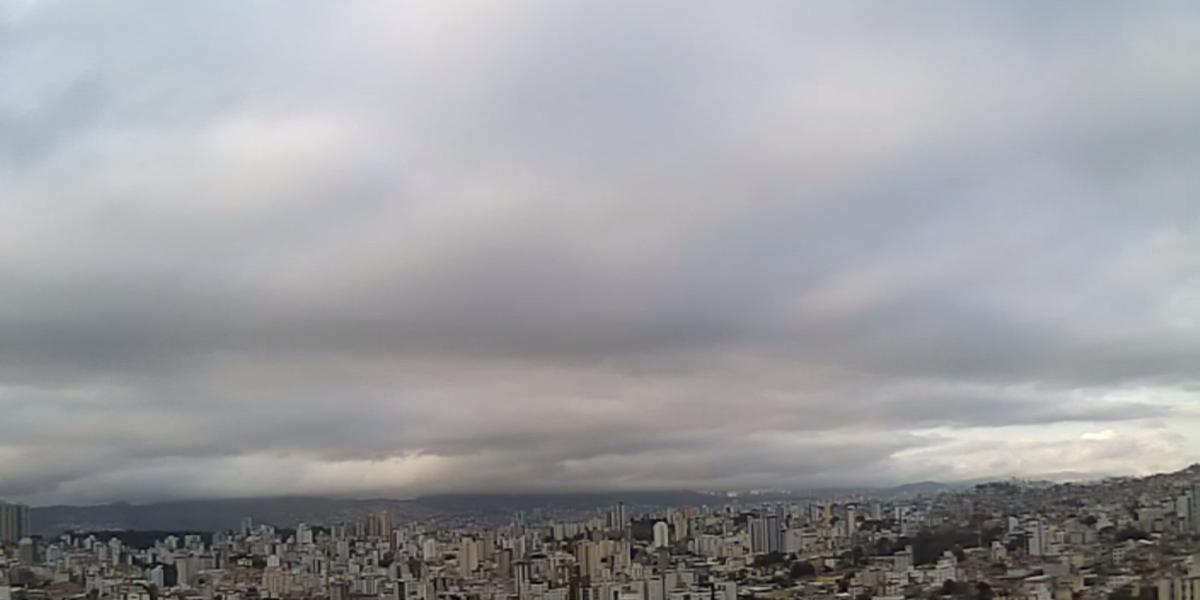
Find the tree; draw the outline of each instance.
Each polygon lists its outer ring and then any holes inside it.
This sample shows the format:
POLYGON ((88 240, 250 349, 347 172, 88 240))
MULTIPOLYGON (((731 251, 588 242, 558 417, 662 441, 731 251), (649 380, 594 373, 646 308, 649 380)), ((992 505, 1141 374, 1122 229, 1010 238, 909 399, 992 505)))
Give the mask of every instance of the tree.
POLYGON ((951 596, 956 595, 964 591, 962 586, 953 580, 948 579, 943 582, 940 593, 944 596, 951 596))
POLYGON ((1118 542, 1126 541, 1132 539, 1145 539, 1149 538, 1149 534, 1133 527, 1128 527, 1118 532, 1116 538, 1118 542))
POLYGON ((992 600, 994 597, 994 592, 989 584, 983 581, 979 581, 976 585, 976 589, 977 595, 980 600, 992 600))
POLYGON ((785 557, 781 552, 776 551, 765 554, 755 559, 754 565, 763 567, 781 564, 785 562, 785 557))
POLYGON ((1109 596, 1109 600, 1138 600, 1137 596, 1134 595, 1132 586, 1124 586, 1113 591, 1109 596))
POLYGON ((796 561, 791 564, 789 572, 790 578, 797 579, 808 577, 812 577, 816 575, 816 569, 810 562, 804 561, 796 561))

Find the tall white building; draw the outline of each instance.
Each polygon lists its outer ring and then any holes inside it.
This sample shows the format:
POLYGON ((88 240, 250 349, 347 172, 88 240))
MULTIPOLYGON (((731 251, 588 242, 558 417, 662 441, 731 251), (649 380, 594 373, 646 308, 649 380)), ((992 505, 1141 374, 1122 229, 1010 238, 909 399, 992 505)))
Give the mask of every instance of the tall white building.
POLYGON ((609 514, 608 521, 609 528, 613 530, 622 530, 629 524, 629 516, 628 511, 624 502, 618 502, 612 509, 609 514))
POLYGON ((432 538, 426 538, 422 543, 422 558, 427 561, 431 561, 438 555, 438 548, 437 541, 432 538))
POLYGON ((165 587, 165 577, 163 565, 157 565, 150 570, 149 577, 150 583, 155 586, 161 592, 165 587))
POLYGON ((655 548, 661 548, 668 547, 670 543, 670 527, 665 521, 657 521, 653 527, 653 543, 655 548))
POLYGON ((298 523, 296 531, 296 543, 303 546, 311 546, 314 542, 314 537, 313 530, 305 523, 298 523))
POLYGON ((1028 554, 1032 556, 1043 556, 1047 553, 1049 544, 1048 533, 1045 524, 1039 519, 1032 519, 1026 523, 1025 528, 1028 554))

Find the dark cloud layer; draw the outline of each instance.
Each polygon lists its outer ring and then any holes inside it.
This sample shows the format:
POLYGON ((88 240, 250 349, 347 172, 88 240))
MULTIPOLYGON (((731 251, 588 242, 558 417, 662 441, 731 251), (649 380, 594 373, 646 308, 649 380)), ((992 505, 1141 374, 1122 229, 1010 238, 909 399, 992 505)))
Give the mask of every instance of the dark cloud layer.
POLYGON ((0 494, 39 502, 290 493, 405 494, 447 490, 701 488, 823 485, 1075 470, 1110 473, 1172 468, 1200 458, 1191 430, 1200 425, 1200 72, 1200 12, 1185 4, 1004 5, 760 4, 733 9, 681 3, 545 3, 381 5, 306 2, 70 3, 47 0, 0 1, 0 494))

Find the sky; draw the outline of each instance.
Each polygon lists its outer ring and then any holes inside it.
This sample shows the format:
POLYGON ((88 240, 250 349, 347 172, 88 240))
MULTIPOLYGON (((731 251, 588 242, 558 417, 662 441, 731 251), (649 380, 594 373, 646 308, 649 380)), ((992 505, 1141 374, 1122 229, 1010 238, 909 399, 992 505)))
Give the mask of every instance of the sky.
POLYGON ((1200 460, 1200 8, 1195 2, 639 2, 633 1, 373 2, 212 0, 207 2, 0 0, 0 497, 40 504, 299 494, 404 497, 438 492, 797 488, 1056 474, 1125 475, 1177 469, 1200 460))

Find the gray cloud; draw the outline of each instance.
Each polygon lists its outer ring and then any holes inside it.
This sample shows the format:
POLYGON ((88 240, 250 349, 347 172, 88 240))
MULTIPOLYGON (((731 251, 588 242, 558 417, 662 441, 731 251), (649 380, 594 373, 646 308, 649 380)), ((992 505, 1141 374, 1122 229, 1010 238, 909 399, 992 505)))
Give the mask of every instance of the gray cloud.
POLYGON ((1042 6, 804 7, 767 3, 734 11, 668 3, 352 6, 312 3, 123 3, 100 7, 45 1, 0 5, 0 407, 0 493, 41 502, 294 492, 402 494, 463 489, 588 489, 885 483, 951 471, 963 475, 1079 468, 1092 455, 1099 470, 1147 468, 1106 458, 1118 446, 1163 469, 1200 458, 1200 449, 1170 436, 1195 425, 1200 353, 1200 77, 1194 70, 1200 16, 1186 6, 1105 6, 1051 11, 1042 6), (1006 430, 1034 437, 1038 461, 1004 462, 1009 446, 964 441, 1006 430))

